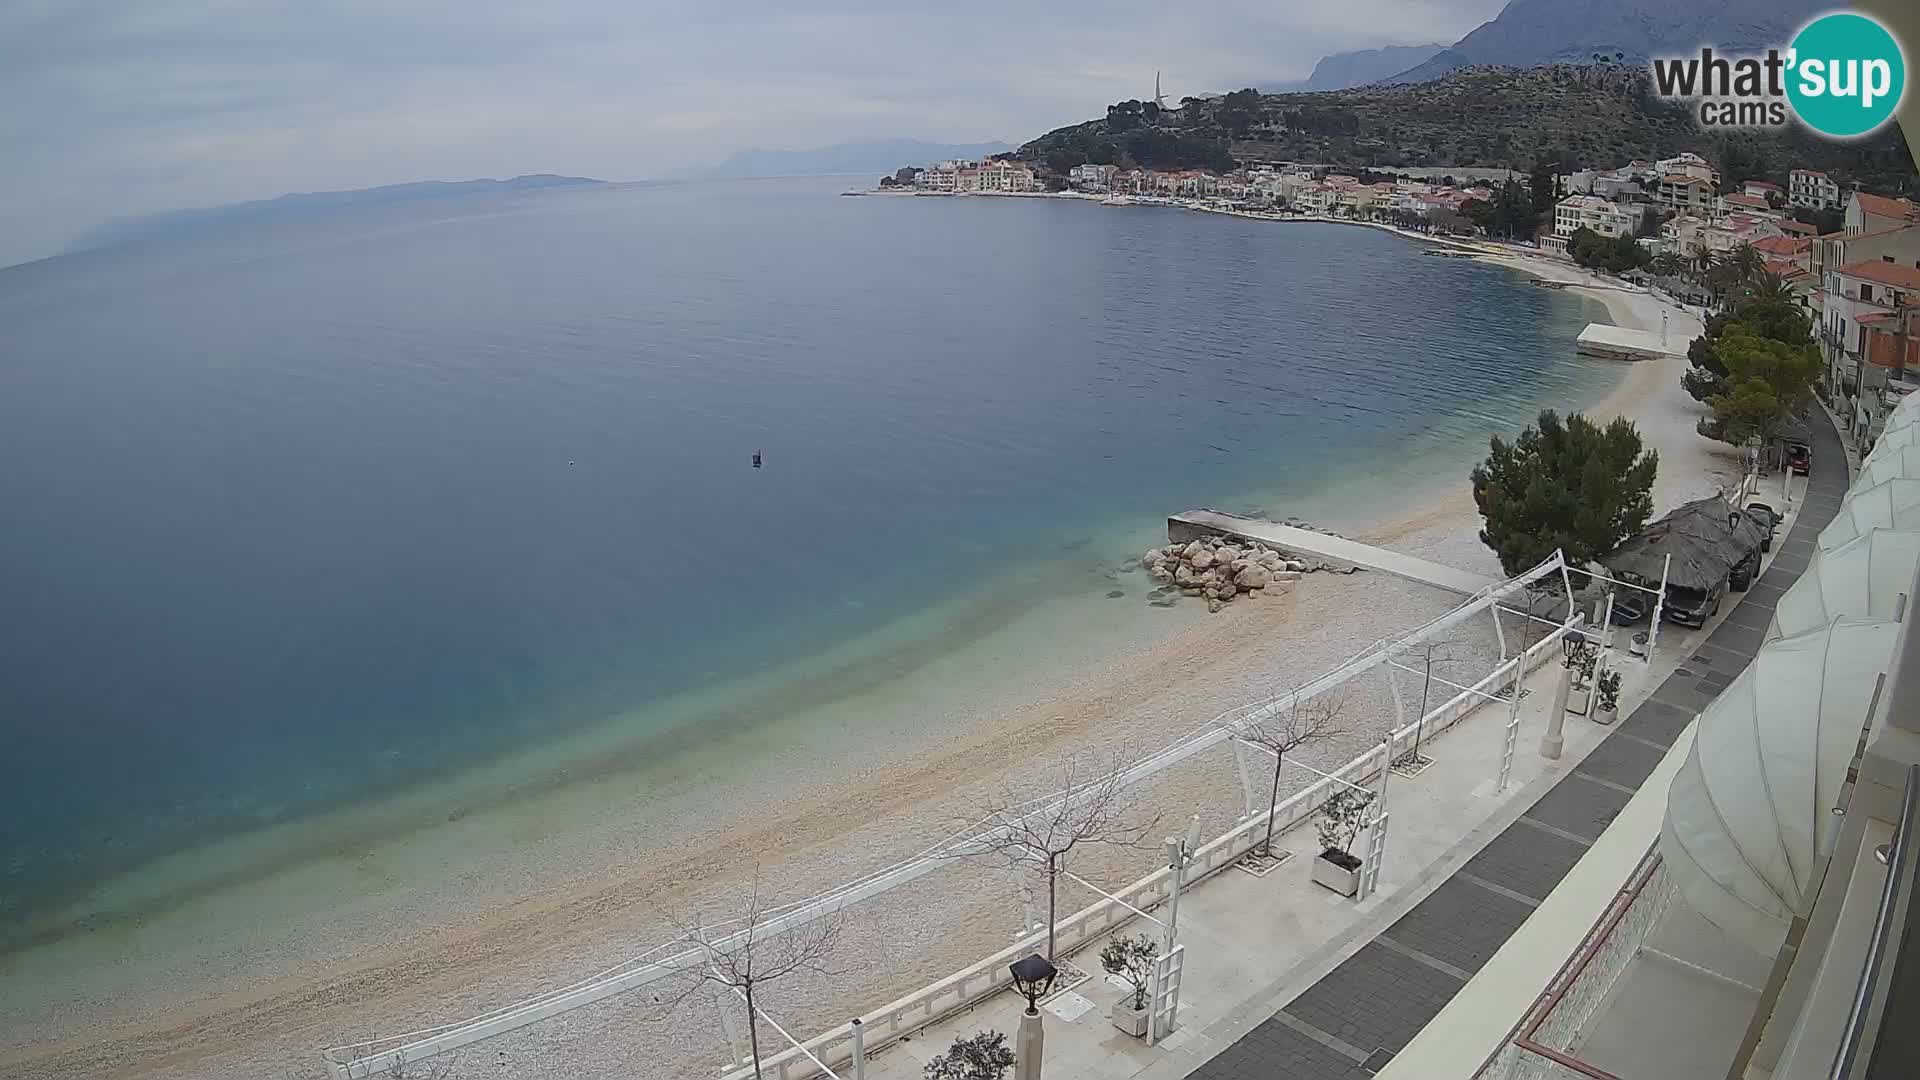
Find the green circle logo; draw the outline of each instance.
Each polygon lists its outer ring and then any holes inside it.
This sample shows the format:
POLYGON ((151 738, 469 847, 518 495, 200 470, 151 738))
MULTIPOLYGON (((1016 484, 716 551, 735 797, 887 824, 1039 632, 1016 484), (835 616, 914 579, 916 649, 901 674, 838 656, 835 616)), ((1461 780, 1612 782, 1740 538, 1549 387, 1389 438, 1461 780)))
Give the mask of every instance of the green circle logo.
POLYGON ((1845 139, 1872 133, 1890 119, 1905 93, 1905 63, 1900 45, 1886 28, 1870 17, 1852 13, 1833 13, 1817 18, 1802 29, 1793 41, 1788 56, 1788 97, 1799 118, 1818 133, 1845 139))

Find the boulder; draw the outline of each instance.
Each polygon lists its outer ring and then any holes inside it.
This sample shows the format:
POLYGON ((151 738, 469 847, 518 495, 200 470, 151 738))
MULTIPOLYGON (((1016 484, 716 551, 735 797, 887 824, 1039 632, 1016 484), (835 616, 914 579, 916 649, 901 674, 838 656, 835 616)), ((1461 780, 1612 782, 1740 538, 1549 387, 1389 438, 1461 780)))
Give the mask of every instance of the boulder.
POLYGON ((1272 578, 1269 570, 1263 566, 1253 565, 1243 569, 1236 574, 1234 581, 1237 586, 1248 589, 1259 589, 1267 587, 1272 578))
POLYGON ((1263 565, 1271 569, 1278 567, 1282 561, 1281 557, 1277 552, 1269 551, 1265 551, 1260 556, 1258 561, 1263 565))
POLYGON ((1188 560, 1195 569, 1204 570, 1213 565, 1216 560, 1214 550, 1203 548, 1188 560))
POLYGON ((1174 581, 1174 573, 1168 569, 1164 562, 1151 566, 1149 574, 1156 583, 1166 584, 1174 581))
POLYGON ((1164 562, 1166 555, 1156 548, 1147 551, 1141 558, 1141 566, 1150 571, 1164 562))
POLYGON ((1196 539, 1187 545, 1181 552, 1181 557, 1185 559, 1190 560, 1201 552, 1209 550, 1204 541, 1200 539, 1196 539))
POLYGON ((1209 613, 1218 613, 1224 606, 1222 601, 1216 598, 1210 598, 1207 603, 1209 613))
POLYGON ((1219 578, 1219 574, 1213 569, 1208 569, 1201 572, 1194 577, 1194 582, 1204 587, 1212 585, 1218 582, 1219 578))
POLYGON ((1184 586, 1195 583, 1196 574, 1192 567, 1184 563, 1179 563, 1173 574, 1173 581, 1177 584, 1184 586))
POLYGON ((1290 581, 1298 580, 1302 576, 1300 572, 1288 570, 1283 570, 1271 573, 1271 580, 1275 582, 1290 581))

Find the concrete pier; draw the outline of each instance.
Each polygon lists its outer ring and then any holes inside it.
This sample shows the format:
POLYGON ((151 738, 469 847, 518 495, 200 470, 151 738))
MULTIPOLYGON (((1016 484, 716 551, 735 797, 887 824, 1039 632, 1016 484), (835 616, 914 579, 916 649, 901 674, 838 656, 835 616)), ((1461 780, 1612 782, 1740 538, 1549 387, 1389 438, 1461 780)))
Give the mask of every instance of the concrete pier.
POLYGON ((1341 567, 1358 567, 1381 572, 1468 596, 1497 583, 1494 579, 1347 539, 1307 530, 1205 509, 1197 509, 1168 517, 1168 542, 1181 543, 1205 536, 1222 535, 1260 542, 1293 556, 1341 567))

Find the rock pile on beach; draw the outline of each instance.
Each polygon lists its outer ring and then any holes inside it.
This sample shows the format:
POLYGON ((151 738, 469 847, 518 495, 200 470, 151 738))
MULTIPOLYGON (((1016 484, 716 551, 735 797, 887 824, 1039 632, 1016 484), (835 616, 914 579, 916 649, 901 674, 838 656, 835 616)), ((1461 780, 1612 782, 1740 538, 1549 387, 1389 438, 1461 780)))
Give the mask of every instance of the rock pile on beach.
POLYGON ((1282 553, 1257 542, 1247 543, 1216 536, 1149 549, 1142 557, 1141 565, 1158 585, 1192 596, 1205 598, 1210 612, 1217 612, 1240 595, 1253 596, 1275 583, 1296 580, 1311 568, 1304 562, 1289 559, 1282 553))

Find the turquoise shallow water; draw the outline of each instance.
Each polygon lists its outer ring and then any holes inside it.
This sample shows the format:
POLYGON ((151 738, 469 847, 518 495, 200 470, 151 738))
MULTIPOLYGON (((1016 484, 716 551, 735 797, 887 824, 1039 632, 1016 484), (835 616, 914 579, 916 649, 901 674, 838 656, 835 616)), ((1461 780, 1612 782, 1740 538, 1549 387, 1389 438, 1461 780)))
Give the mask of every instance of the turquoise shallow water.
POLYGON ((835 198, 833 182, 796 181, 604 189, 407 207, 72 256, 0 272, 0 453, 9 527, 0 531, 0 733, 14 750, 0 806, 0 915, 43 908, 158 854, 390 793, 609 722, 634 755, 698 745, 703 724, 742 722, 776 707, 786 673, 805 672, 807 701, 831 700, 831 672, 867 681, 952 636, 993 634, 1007 580, 1041 572, 1063 595, 1108 588, 1106 573, 1175 510, 1202 504, 1339 520, 1407 510, 1433 483, 1457 480, 1488 432, 1516 429, 1542 402, 1592 398, 1614 372, 1575 361, 1570 343, 1593 307, 1493 267, 1420 257, 1418 245, 1371 231, 1046 200, 835 198), (807 667, 827 650, 859 640, 866 664, 807 667), (724 690, 753 692, 755 708, 729 714, 724 690))

